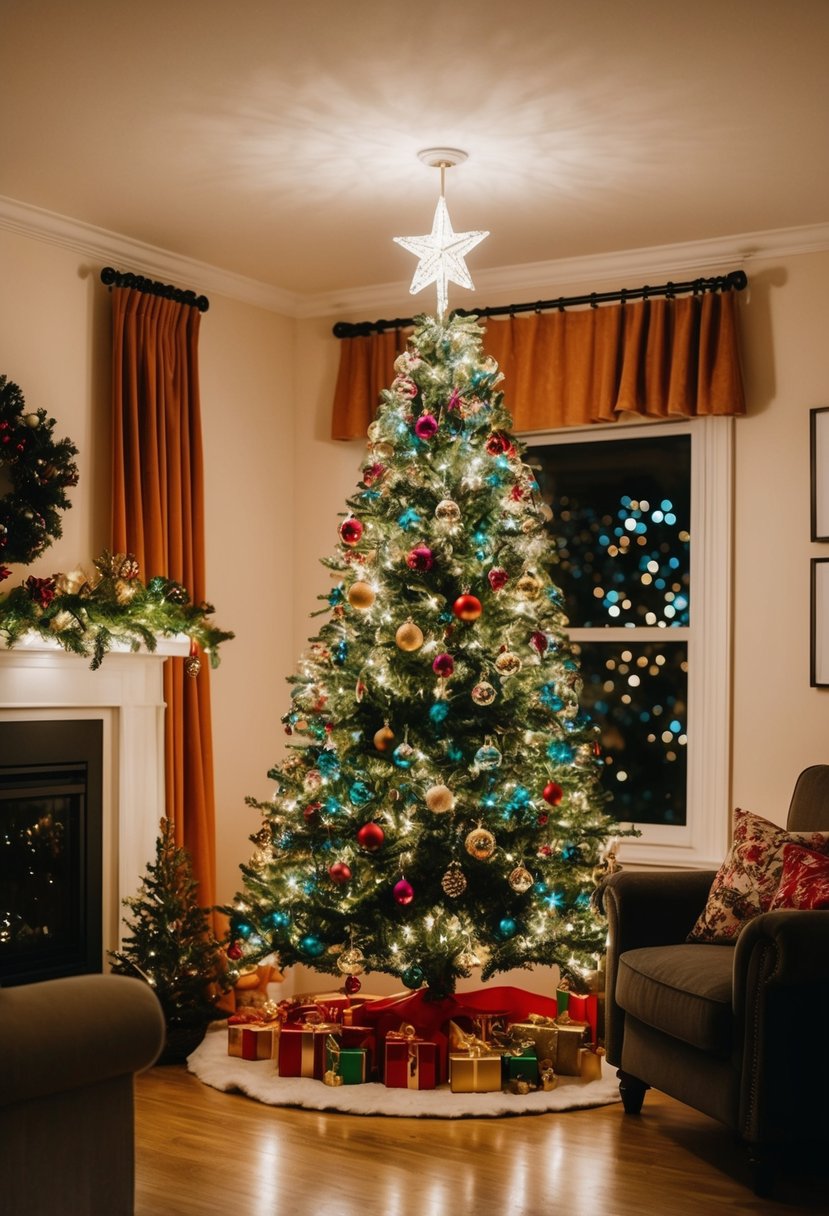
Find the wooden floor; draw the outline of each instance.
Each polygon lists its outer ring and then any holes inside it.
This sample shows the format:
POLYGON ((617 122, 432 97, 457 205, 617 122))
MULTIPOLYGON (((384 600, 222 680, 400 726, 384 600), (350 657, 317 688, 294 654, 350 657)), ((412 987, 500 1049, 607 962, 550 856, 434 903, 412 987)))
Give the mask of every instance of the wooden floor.
POLYGON ((714 1213, 788 1214, 829 1212, 829 1176, 825 1162, 783 1174, 773 1200, 759 1200, 750 1189, 741 1152, 727 1130, 658 1093, 648 1092, 641 1117, 625 1116, 619 1104, 590 1110, 521 1117, 451 1120, 366 1117, 265 1106, 241 1095, 226 1094, 203 1085, 182 1066, 157 1067, 137 1079, 136 1216, 495 1216, 707 1216, 714 1213))

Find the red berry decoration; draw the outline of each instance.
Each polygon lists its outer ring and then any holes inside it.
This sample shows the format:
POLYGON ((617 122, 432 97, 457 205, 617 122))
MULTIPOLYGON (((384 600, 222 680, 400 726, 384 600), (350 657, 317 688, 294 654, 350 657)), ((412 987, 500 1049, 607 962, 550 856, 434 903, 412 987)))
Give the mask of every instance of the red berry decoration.
POLYGON ((328 869, 328 874, 332 881, 338 885, 341 885, 348 882, 352 876, 352 872, 349 866, 343 862, 334 862, 328 869))
POLYGON ((414 890, 410 883, 404 878, 401 878, 395 885, 393 889, 394 899, 399 905, 404 906, 410 905, 414 898, 414 890))
POLYGON ((361 980, 355 975, 347 975, 344 980, 344 991, 349 995, 356 993, 361 989, 361 980))
POLYGON ((434 560, 432 550, 427 546, 422 544, 413 548, 409 553, 406 560, 408 567, 413 570, 420 572, 428 572, 432 568, 434 560))
POLYGON ((416 421, 414 427, 415 434, 421 439, 426 440, 433 438, 438 429, 438 423, 434 416, 430 414, 423 414, 416 421))
POLYGON ((551 805, 556 806, 560 804, 562 800, 564 791, 560 785, 554 782, 549 782, 545 787, 543 791, 543 798, 551 805))
POLYGON ((509 577, 508 573, 504 568, 496 567, 490 570, 487 576, 489 584, 493 591, 498 591, 503 588, 508 581, 509 577))
POLYGON ((347 517, 341 524, 339 528, 339 534, 344 544, 351 546, 356 545, 360 540, 363 534, 363 525, 360 520, 354 517, 347 517))
POLYGON ((381 848, 385 840, 385 835, 384 831, 380 825, 374 822, 367 822, 360 827, 356 834, 357 841, 361 848, 369 852, 374 852, 381 848))
POLYGON ((432 666, 435 673, 441 678, 448 678, 454 673, 454 661, 451 655, 447 653, 440 653, 434 660, 432 666))
POLYGON ((473 621, 479 618, 482 613, 482 605, 479 599, 471 594, 465 593, 457 598, 453 605, 453 613, 459 619, 465 621, 473 621))

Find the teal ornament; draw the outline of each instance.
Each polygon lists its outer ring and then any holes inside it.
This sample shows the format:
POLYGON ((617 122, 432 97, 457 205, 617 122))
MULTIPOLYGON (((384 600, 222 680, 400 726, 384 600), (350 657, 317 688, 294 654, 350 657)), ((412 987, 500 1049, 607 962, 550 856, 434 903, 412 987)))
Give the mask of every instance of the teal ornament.
POLYGON ((341 584, 332 588, 327 597, 328 603, 333 607, 343 602, 344 598, 344 592, 341 584))
POLYGON ((407 508, 398 518, 398 525, 405 531, 416 529, 421 523, 421 517, 417 511, 412 508, 407 508))
POLYGON ((350 801, 356 806, 361 806, 366 804, 373 796, 373 792, 369 786, 361 780, 357 780, 351 786, 349 792, 350 801))
POLYGON ((548 758, 554 763, 565 764, 572 764, 573 760, 573 748, 571 744, 563 740, 555 740, 549 744, 547 751, 548 758))
POLYGON ((346 662, 348 653, 348 644, 343 640, 339 640, 333 648, 331 653, 332 657, 332 662, 337 665, 342 666, 346 662))
POLYGON ((319 957, 325 950, 324 944, 319 938, 312 934, 307 934, 299 942, 299 951, 308 957, 315 958, 319 957))
POLYGON ((244 939, 248 939, 253 931, 253 926, 246 922, 239 922, 236 926, 236 934, 244 939))
POLYGON ((324 776, 334 776, 338 773, 340 765, 339 759, 335 751, 323 750, 320 754, 317 761, 317 768, 324 776))
POLYGON ((421 968, 417 965, 412 965, 405 970, 401 976, 402 982, 410 989, 417 989, 421 987, 424 981, 424 974, 421 968))
POLYGON ((404 742, 394 749, 392 755, 393 763, 398 767, 404 769, 410 768, 414 754, 414 749, 408 744, 404 742))
POLYGON ((278 929, 287 927, 290 923, 290 915, 286 912, 278 910, 271 913, 267 919, 271 927, 278 929))
POLYGON ((482 770, 490 770, 499 767, 502 761, 502 753, 492 744, 487 742, 476 751, 474 761, 476 767, 482 770))
POLYGON ((440 701, 433 704, 429 711, 429 717, 433 724, 439 725, 445 721, 449 713, 449 704, 444 701, 440 701))
POLYGON ((518 924, 512 917, 503 917, 498 924, 498 935, 502 940, 507 940, 513 937, 516 933, 518 929, 518 924))

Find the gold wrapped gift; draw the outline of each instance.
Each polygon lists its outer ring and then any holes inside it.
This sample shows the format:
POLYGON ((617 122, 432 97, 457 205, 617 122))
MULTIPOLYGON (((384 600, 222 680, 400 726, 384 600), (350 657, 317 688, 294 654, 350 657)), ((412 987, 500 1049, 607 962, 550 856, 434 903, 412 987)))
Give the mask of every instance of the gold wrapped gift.
POLYGON ((586 1034, 589 1028, 587 1023, 565 1020, 565 1015, 556 1022, 556 1049, 554 1059, 555 1071, 560 1075, 581 1076, 581 1050, 584 1044, 586 1034))
POLYGON ((501 1054, 449 1053, 449 1070, 450 1090, 455 1093, 480 1093, 500 1091, 502 1087, 501 1068, 501 1054))
POLYGON ((532 1015, 529 1021, 510 1024, 508 1032, 509 1038, 515 1043, 526 1044, 534 1044, 536 1055, 539 1060, 545 1059, 556 1060, 557 1046, 557 1027, 551 1019, 541 1019, 536 1015, 532 1015))

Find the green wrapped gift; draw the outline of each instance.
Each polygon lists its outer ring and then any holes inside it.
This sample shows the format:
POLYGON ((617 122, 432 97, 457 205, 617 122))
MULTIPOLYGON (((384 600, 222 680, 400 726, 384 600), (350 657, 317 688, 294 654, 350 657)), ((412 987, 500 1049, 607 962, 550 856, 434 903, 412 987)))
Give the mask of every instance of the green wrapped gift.
POLYGON ((365 1048, 349 1048, 341 1047, 335 1039, 330 1036, 326 1043, 326 1067, 328 1071, 340 1076, 343 1084, 358 1084, 366 1082, 367 1076, 367 1052, 365 1048))
POLYGON ((525 1080, 532 1085, 537 1085, 539 1078, 538 1058, 534 1050, 528 1050, 519 1055, 511 1055, 506 1057, 507 1077, 508 1081, 525 1080))

